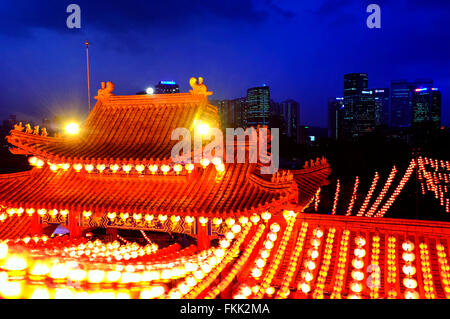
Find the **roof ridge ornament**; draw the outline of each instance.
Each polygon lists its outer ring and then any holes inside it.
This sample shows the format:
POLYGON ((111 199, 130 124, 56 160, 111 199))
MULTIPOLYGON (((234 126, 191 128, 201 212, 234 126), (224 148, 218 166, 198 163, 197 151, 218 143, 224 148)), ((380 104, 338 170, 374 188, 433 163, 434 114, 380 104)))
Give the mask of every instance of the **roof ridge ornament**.
POLYGON ((189 92, 194 95, 203 95, 205 96, 212 95, 212 92, 208 92, 205 84, 203 84, 203 79, 202 77, 198 77, 198 79, 194 77, 191 77, 189 83, 192 88, 189 92))
POLYGON ((114 85, 112 82, 108 81, 109 82, 101 82, 102 88, 98 90, 98 95, 94 97, 95 99, 100 100, 104 100, 108 99, 114 95, 113 93, 112 93, 114 89, 114 85))

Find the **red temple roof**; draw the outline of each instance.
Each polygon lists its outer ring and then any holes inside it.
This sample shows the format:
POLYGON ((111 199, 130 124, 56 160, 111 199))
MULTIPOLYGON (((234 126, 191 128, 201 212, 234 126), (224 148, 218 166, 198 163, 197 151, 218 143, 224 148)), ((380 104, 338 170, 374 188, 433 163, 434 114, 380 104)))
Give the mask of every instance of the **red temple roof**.
POLYGON ((139 95, 133 96, 113 96, 99 100, 82 127, 79 136, 58 138, 38 135, 13 129, 7 138, 10 143, 19 148, 21 153, 33 154, 53 162, 83 163, 94 162, 102 163, 125 162, 131 163, 138 162, 154 162, 167 161, 170 157, 172 148, 178 141, 171 141, 171 132, 177 127, 192 129, 194 122, 199 119, 205 119, 211 124, 218 123, 217 109, 209 104, 204 96, 187 93, 172 94, 139 95))

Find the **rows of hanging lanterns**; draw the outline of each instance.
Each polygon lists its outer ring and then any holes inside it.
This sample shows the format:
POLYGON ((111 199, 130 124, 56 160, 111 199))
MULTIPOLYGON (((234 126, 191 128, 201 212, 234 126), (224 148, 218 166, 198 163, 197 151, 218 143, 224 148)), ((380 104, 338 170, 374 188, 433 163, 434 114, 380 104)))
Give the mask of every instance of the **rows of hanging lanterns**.
POLYGON ((428 245, 425 243, 419 243, 420 255, 420 261, 422 272, 423 284, 424 294, 427 299, 435 299, 436 297, 433 281, 433 278, 431 270, 430 258, 429 254, 428 245))
POLYGON ((368 206, 373 194, 375 190, 379 179, 379 175, 378 172, 375 172, 375 174, 368 192, 363 203, 360 208, 356 216, 363 216, 368 206))
POLYGON ((355 241, 356 247, 353 252, 354 256, 351 262, 352 268, 351 276, 353 280, 350 283, 350 289, 352 293, 348 294, 348 299, 361 299, 361 294, 364 288, 363 281, 365 277, 364 268, 364 258, 366 254, 365 246, 366 244, 366 239, 362 235, 358 235, 360 236, 355 237, 355 241))
MULTIPOLYGON (((71 164, 67 163, 53 163, 33 156, 28 159, 30 165, 41 169, 46 163, 52 172, 62 171, 67 172, 72 168, 76 172, 84 171, 88 173, 116 173, 120 172, 126 174, 134 173, 139 174, 153 174, 151 175, 159 174, 166 175, 170 173, 177 175, 182 173, 184 169, 187 173, 191 173, 195 169, 195 164, 189 163, 181 164, 183 163, 151 164, 147 165, 141 164, 122 164, 116 163, 110 164, 98 163, 100 164, 90 163, 86 164, 78 163, 71 164)), ((212 164, 213 164, 218 172, 224 172, 225 166, 221 158, 215 157, 210 160, 206 158, 202 158, 199 165, 205 168, 212 164)))
POLYGON ((381 191, 375 201, 372 205, 370 209, 366 212, 365 216, 368 217, 372 217, 381 203, 390 187, 396 175, 397 171, 396 167, 394 165, 381 191))
POLYGON ((226 276, 226 277, 222 279, 220 283, 216 285, 216 287, 210 290, 208 294, 205 297, 205 299, 211 299, 215 298, 229 286, 238 273, 239 274, 243 267, 247 262, 256 245, 259 241, 261 237, 265 230, 266 226, 265 224, 260 224, 254 235, 245 248, 241 256, 233 266, 226 276))
POLYGON ((324 250, 322 260, 322 265, 318 273, 315 289, 313 293, 313 299, 323 299, 324 295, 323 294, 325 286, 326 279, 331 262, 332 251, 333 249, 333 245, 336 229, 332 227, 328 229, 327 239, 326 238, 324 250))
POLYGON ((288 295, 287 291, 288 291, 299 261, 300 255, 302 253, 304 245, 306 238, 308 227, 308 222, 303 222, 298 236, 296 244, 290 258, 289 265, 282 282, 280 288, 277 293, 275 297, 277 299, 286 298, 288 295))
POLYGON ((340 248, 338 257, 337 269, 334 280, 333 290, 331 294, 330 299, 341 299, 342 291, 344 287, 344 276, 346 272, 346 268, 349 251, 349 243, 350 231, 345 228, 342 233, 340 244, 340 248))

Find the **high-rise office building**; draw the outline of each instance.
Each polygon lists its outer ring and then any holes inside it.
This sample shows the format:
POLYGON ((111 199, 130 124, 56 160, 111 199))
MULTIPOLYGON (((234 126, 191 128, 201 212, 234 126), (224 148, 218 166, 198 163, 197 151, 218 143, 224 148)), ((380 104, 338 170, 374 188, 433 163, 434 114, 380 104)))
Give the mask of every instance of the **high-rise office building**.
POLYGON ((246 101, 245 124, 246 127, 261 125, 265 125, 269 126, 270 112, 270 91, 268 86, 264 86, 260 87, 249 88, 247 91, 246 101))
POLYGON ((379 88, 372 90, 374 94, 375 112, 375 126, 389 126, 390 112, 390 92, 389 88, 379 88))
POLYGON ((328 101, 328 137, 335 140, 338 139, 339 123, 340 120, 342 120, 342 110, 344 106, 344 98, 342 97, 338 97, 336 98, 330 98, 328 101))
POLYGON ((155 86, 155 94, 162 94, 179 93, 179 85, 175 83, 177 82, 171 81, 158 81, 160 82, 156 85, 155 86))
POLYGON ((412 126, 417 127, 423 124, 432 123, 434 127, 439 128, 441 124, 441 94, 439 88, 429 87, 416 87, 412 94, 412 126))
MULTIPOLYGON (((431 102, 424 101, 432 96, 429 93, 433 87, 433 81, 429 79, 424 80, 417 80, 414 82, 410 82, 406 80, 391 81, 391 127, 396 128, 405 128, 410 127, 413 122, 418 123, 423 120, 424 113, 427 113, 428 105, 431 107, 431 102)), ((440 94, 436 93, 434 95, 436 100, 440 94)), ((440 90, 436 90, 437 93, 440 90)), ((440 111, 440 105, 439 107, 439 113, 440 111)))
POLYGON ((342 119, 341 124, 338 129, 338 134, 339 138, 350 139, 375 130, 375 110, 374 95, 372 90, 368 90, 368 75, 365 73, 352 73, 344 75, 344 106, 342 109, 342 119))
POLYGON ((298 142, 299 133, 300 117, 300 105, 296 100, 289 99, 280 103, 279 104, 278 111, 280 116, 285 124, 280 134, 284 134, 298 142))
POLYGON ((211 104, 217 107, 218 109, 219 116, 221 120, 221 125, 222 129, 231 128, 245 127, 245 118, 246 102, 246 98, 238 98, 230 100, 210 100, 211 104))

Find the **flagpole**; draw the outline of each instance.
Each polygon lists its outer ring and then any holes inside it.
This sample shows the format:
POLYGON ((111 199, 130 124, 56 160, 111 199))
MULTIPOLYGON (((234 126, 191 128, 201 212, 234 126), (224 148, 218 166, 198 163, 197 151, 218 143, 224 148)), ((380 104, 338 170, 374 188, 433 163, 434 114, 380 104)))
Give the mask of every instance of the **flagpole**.
POLYGON ((90 83, 89 66, 89 55, 88 48, 89 44, 88 40, 86 40, 85 45, 86 45, 86 49, 87 65, 87 76, 88 92, 88 96, 89 114, 91 110, 91 105, 90 88, 90 83))

